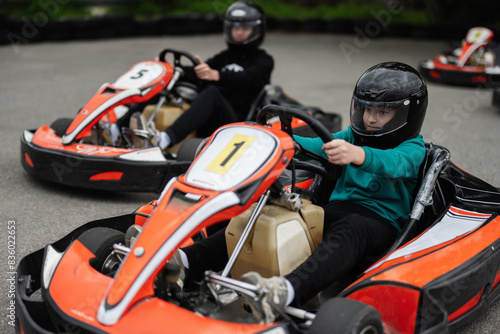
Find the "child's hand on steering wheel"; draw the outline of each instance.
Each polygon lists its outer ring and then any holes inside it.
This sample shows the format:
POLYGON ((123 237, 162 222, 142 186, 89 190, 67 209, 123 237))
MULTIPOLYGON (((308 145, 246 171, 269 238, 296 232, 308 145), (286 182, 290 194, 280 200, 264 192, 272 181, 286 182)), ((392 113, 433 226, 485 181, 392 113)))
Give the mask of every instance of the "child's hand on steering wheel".
POLYGON ((202 80, 211 81, 219 81, 220 77, 219 73, 218 71, 213 69, 207 64, 203 61, 199 55, 195 55, 195 57, 199 62, 200 64, 194 67, 194 70, 198 78, 202 80))
POLYGON ((365 160, 366 155, 364 149, 360 147, 347 142, 341 139, 335 139, 327 143, 323 144, 322 148, 325 152, 330 162, 337 165, 345 165, 351 163, 359 166, 363 164, 365 160))

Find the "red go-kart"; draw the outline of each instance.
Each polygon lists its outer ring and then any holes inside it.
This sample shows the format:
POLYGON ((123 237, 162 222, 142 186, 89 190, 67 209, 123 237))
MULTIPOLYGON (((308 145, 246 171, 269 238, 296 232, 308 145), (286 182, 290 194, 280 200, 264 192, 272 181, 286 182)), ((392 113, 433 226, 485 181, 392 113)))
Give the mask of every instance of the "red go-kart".
POLYGON ((288 307, 276 322, 262 324, 244 303, 255 302, 257 307, 267 291, 238 280, 241 274, 253 270, 265 276, 285 275, 307 257, 322 240, 323 211, 320 206, 331 192, 338 174, 338 167, 331 165, 327 160, 300 147, 289 134, 294 128, 284 126, 284 131, 263 125, 267 119, 277 116, 287 125, 293 116, 305 120, 325 142, 332 140, 331 133, 318 121, 303 111, 277 106, 267 106, 258 114, 257 123, 238 123, 218 128, 184 175, 170 179, 157 202, 148 204, 132 214, 89 222, 62 239, 23 258, 17 269, 16 307, 18 333, 59 333, 63 331, 89 333, 155 333, 164 331, 194 333, 446 333, 477 316, 500 294, 500 190, 471 175, 450 162, 449 150, 427 143, 427 155, 420 171, 419 187, 411 214, 403 231, 389 251, 376 258, 366 258, 341 281, 324 291, 305 309, 288 307), (229 260, 223 272, 207 272, 202 281, 180 291, 175 288, 179 267, 168 262, 178 248, 204 237, 206 228, 227 220, 226 236, 229 260), (281 188, 280 175, 292 165, 291 170, 307 170, 323 181, 311 183, 309 197, 281 188), (302 153, 300 162, 294 158, 295 153, 302 153))
MULTIPOLYGON (((104 84, 82 109, 74 119, 63 118, 34 130, 25 130, 21 137, 21 163, 26 171, 37 178, 56 183, 81 188, 114 191, 160 192, 170 179, 185 172, 189 166, 203 139, 196 137, 196 132, 189 135, 187 139, 164 152, 153 144, 158 140, 153 134, 166 129, 196 98, 202 83, 185 75, 187 68, 198 64, 197 59, 187 52, 173 49, 165 49, 159 55, 159 61, 142 61, 133 66, 112 84, 104 84), (144 127, 130 126, 120 128, 119 141, 113 141, 107 129, 127 112, 132 105, 141 106, 144 127)), ((271 103, 286 106, 293 106, 306 110, 322 122, 333 132, 340 130, 341 117, 334 113, 325 113, 319 108, 304 106, 284 93, 280 86, 268 85, 261 92, 248 113, 247 120, 254 120, 258 110, 266 104, 271 103)), ((297 128, 302 127, 304 133, 310 133, 303 122, 296 120, 292 125, 297 128)))
POLYGON ((419 67, 420 73, 429 80, 442 83, 469 86, 476 86, 480 85, 487 86, 500 82, 500 67, 497 63, 498 59, 498 49, 492 45, 494 35, 492 30, 484 27, 475 27, 470 29, 459 47, 446 51, 432 59, 420 62, 419 67))

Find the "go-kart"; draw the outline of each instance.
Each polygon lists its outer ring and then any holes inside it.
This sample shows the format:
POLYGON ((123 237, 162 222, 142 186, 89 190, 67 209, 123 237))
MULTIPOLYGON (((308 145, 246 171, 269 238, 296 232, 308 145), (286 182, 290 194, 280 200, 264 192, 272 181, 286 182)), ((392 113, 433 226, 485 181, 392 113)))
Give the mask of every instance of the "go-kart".
POLYGON ((291 118, 303 119, 326 143, 333 137, 321 122, 302 111, 280 106, 266 106, 257 116, 257 122, 236 123, 219 128, 197 156, 186 173, 170 180, 157 201, 147 204, 131 214, 89 222, 59 240, 23 258, 17 269, 16 305, 17 331, 21 333, 58 333, 64 331, 92 333, 150 333, 163 331, 197 333, 442 333, 461 325, 482 312, 499 295, 500 259, 500 190, 473 176, 452 163, 448 149, 428 143, 426 157, 419 172, 419 185, 412 211, 404 230, 386 253, 374 258, 364 258, 344 279, 325 290, 305 308, 288 307, 274 323, 261 323, 259 315, 259 302, 268 291, 238 280, 240 274, 253 270, 265 276, 286 274, 311 253, 322 238, 323 204, 327 202, 340 170, 324 158, 306 150, 293 140, 291 118), (175 283, 179 274, 179 267, 169 261, 178 248, 205 237, 207 228, 228 220, 226 234, 229 262, 222 272, 207 271, 203 280, 179 291, 175 283), (313 182, 308 189, 309 196, 299 196, 294 187, 284 192, 279 176, 288 169, 309 171, 322 182, 313 182), (264 125, 275 116, 280 118, 283 130, 264 125), (255 303, 255 314, 251 312, 248 303, 255 303))
MULTIPOLYGON (((111 84, 104 84, 74 118, 63 118, 55 120, 50 126, 44 125, 35 130, 25 130, 21 137, 21 164, 30 175, 47 181, 80 188, 114 191, 160 192, 169 179, 186 171, 204 138, 197 138, 195 131, 187 139, 164 152, 153 143, 158 140, 154 134, 165 129, 174 122, 196 97, 203 83, 189 75, 189 68, 199 63, 189 52, 172 49, 165 49, 159 54, 158 61, 143 61, 136 64, 111 84), (142 126, 122 126, 118 141, 110 140, 109 126, 132 111, 139 109, 142 113, 142 126)), ((308 111, 316 118, 321 120, 333 132, 339 131, 341 117, 334 113, 326 113, 318 108, 305 106, 284 93, 280 86, 268 85, 264 87, 248 112, 247 120, 254 120, 261 107, 269 103, 297 107, 308 111)), ((292 126, 303 127, 303 134, 311 133, 304 124, 297 120, 292 126)))
POLYGON ((484 27, 475 27, 470 29, 459 47, 443 50, 443 52, 432 59, 420 62, 419 67, 419 71, 428 80, 441 83, 468 86, 488 86, 500 82, 500 66, 498 66, 498 48, 493 45, 493 31, 484 27))

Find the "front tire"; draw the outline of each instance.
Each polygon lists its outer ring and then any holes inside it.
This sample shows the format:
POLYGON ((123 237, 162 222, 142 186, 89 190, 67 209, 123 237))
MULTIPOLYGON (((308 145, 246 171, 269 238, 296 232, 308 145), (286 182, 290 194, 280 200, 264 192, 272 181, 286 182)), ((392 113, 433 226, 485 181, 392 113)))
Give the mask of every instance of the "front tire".
POLYGON ((93 268, 106 275, 112 275, 117 270, 123 259, 122 256, 113 252, 113 244, 125 244, 125 237, 124 233, 114 229, 102 227, 96 227, 88 230, 81 234, 77 239, 96 256, 92 259, 90 263, 93 268))
POLYGON ((337 297, 329 300, 321 306, 312 324, 307 333, 312 334, 383 334, 383 328, 381 318, 378 312, 372 306, 350 299, 337 297))
POLYGON ((73 121, 73 119, 67 118, 59 118, 54 121, 50 126, 53 130, 54 129, 57 136, 62 137, 66 132, 69 127, 73 121))

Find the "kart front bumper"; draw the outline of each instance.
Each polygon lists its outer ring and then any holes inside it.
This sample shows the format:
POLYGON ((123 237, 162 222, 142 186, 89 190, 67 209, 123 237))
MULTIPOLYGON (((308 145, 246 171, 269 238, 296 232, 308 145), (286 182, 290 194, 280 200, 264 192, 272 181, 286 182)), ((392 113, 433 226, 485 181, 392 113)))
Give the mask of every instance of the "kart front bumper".
MULTIPOLYGON (((57 310, 57 306, 51 303, 49 298, 45 295, 41 286, 42 282, 42 270, 45 254, 45 249, 39 249, 23 258, 19 264, 16 273, 16 293, 15 291, 16 318, 15 322, 16 333, 39 333, 43 334, 67 332, 70 333, 104 333, 96 328, 89 328, 87 324, 75 322, 69 315, 63 314, 57 310)), ((93 221, 92 221, 78 228, 59 240, 50 245, 57 250, 62 252, 85 231, 94 227, 104 227, 116 229, 125 233, 127 228, 134 223, 136 213, 93 221)))
POLYGON ((79 188, 97 190, 137 192, 154 192, 159 193, 170 179, 183 173, 187 170, 191 162, 171 160, 159 161, 137 161, 121 159, 118 155, 110 156, 92 156, 43 147, 35 144, 29 140, 29 134, 35 132, 26 130, 21 137, 21 162, 23 167, 29 174, 46 181, 79 188), (112 177, 97 177, 101 175, 112 177))
POLYGON ((490 86, 500 82, 500 73, 477 72, 455 69, 445 69, 432 66, 431 61, 422 61, 419 65, 419 71, 423 77, 432 82, 462 86, 479 86, 490 87, 490 86))

